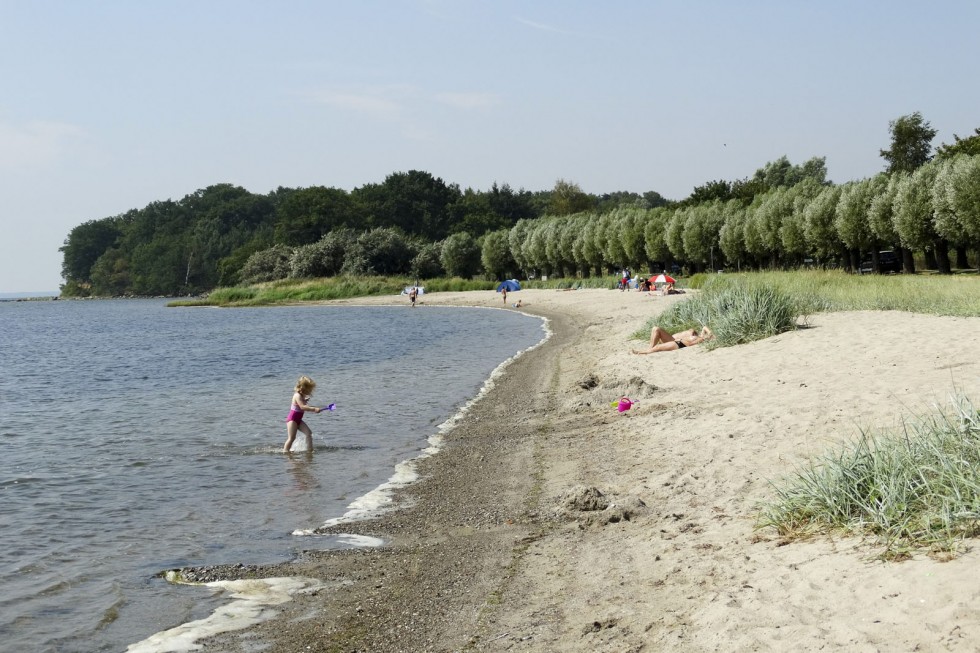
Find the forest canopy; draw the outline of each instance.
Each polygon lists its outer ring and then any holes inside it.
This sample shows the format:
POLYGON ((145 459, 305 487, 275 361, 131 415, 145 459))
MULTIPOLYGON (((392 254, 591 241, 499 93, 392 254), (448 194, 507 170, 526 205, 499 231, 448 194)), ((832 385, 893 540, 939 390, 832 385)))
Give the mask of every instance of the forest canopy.
POLYGON ((980 251, 980 132, 932 150, 934 130, 918 112, 890 122, 891 146, 880 151, 886 170, 872 177, 837 185, 828 180, 825 159, 817 156, 795 166, 785 155, 739 180, 708 180, 680 202, 669 201, 656 192, 589 195, 573 182, 559 178, 552 190, 532 192, 494 183, 488 191, 465 190, 423 171, 395 172, 382 181, 348 191, 334 187, 280 188, 262 196, 230 184, 215 184, 176 200, 158 201, 120 215, 92 220, 72 229, 63 245, 63 295, 140 295, 175 296, 207 292, 213 288, 280 279, 359 275, 396 275, 427 279, 445 275, 496 279, 542 275, 585 277, 625 266, 638 271, 681 265, 692 271, 723 269, 788 268, 811 264, 857 270, 868 259, 877 271, 879 251, 893 250, 902 258, 904 272, 914 272, 917 259, 945 274, 951 271, 950 253, 955 253, 955 267, 967 268, 980 251))

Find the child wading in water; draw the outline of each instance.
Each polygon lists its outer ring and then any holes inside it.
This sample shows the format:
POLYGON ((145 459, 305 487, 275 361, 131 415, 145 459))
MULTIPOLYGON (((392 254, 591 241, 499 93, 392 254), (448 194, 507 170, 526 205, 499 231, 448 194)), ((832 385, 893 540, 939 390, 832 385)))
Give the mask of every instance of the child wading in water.
POLYGON ((290 410, 286 419, 287 437, 283 449, 283 453, 288 453, 292 446, 298 430, 305 434, 307 451, 312 451, 313 447, 312 432, 310 428, 303 420, 304 411, 320 413, 322 409, 307 404, 316 386, 315 382, 307 376, 301 376, 297 382, 290 410))

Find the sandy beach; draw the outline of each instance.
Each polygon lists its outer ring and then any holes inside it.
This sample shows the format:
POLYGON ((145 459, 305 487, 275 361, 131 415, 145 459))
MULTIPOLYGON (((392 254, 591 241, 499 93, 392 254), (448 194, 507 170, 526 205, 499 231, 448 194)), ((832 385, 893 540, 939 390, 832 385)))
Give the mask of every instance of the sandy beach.
MULTIPOLYGON (((755 528, 759 502, 774 496, 769 482, 787 476, 800 463, 867 428, 896 429, 901 419, 946 404, 956 390, 980 402, 980 320, 866 311, 811 316, 807 327, 747 345, 709 350, 701 346, 640 357, 629 353, 630 337, 649 318, 685 296, 649 296, 612 290, 517 291, 523 311, 548 317, 553 337, 509 366, 484 399, 448 434, 443 451, 420 462, 421 481, 399 493, 403 509, 333 529, 385 539, 385 547, 332 553, 310 551, 289 565, 201 569, 198 578, 307 576, 328 586, 276 607, 276 617, 241 632, 226 633, 206 641, 208 651, 980 651, 980 554, 972 541, 963 554, 947 562, 919 553, 910 560, 886 563, 872 540, 822 537, 784 542, 774 531, 755 528), (609 405, 624 394, 640 401, 632 410, 622 413, 609 405)), ((495 292, 425 294, 420 307, 408 308, 408 299, 384 298, 341 302, 354 305, 403 301, 409 311, 432 305, 505 307, 495 292)))

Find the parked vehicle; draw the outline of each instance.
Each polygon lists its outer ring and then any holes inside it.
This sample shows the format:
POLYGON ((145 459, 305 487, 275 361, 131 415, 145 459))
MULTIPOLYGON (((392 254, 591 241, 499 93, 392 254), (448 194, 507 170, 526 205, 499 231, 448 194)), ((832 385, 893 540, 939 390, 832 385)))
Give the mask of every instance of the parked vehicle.
MULTIPOLYGON (((879 251, 879 271, 882 273, 900 273, 902 270, 902 262, 899 256, 893 250, 879 251)), ((861 263, 859 270, 860 274, 866 274, 874 272, 873 262, 869 259, 861 263)))

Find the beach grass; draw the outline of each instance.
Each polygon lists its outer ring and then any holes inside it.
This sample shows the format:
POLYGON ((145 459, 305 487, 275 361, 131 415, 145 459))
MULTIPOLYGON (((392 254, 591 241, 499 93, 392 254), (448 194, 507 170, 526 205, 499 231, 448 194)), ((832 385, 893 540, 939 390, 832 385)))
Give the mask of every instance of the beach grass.
POLYGON ((766 338, 795 328, 801 315, 800 307, 788 294, 770 284, 742 283, 711 284, 703 291, 683 301, 671 305, 660 314, 648 320, 632 337, 646 340, 654 323, 672 333, 692 328, 698 330, 707 324, 716 336, 705 344, 709 347, 730 346, 766 338))
POLYGON ((897 432, 861 431, 859 437, 806 463, 788 478, 774 484, 776 498, 760 507, 758 526, 774 528, 782 537, 797 538, 825 532, 874 536, 883 544, 886 558, 901 558, 918 549, 950 554, 956 552, 963 539, 980 535, 980 413, 969 399, 959 395, 952 399, 949 408, 936 408, 934 413, 908 418, 897 432))
POLYGON ((944 316, 980 316, 980 276, 968 274, 950 276, 932 275, 855 275, 837 271, 796 271, 706 275, 692 276, 692 285, 702 289, 690 298, 671 306, 658 316, 649 320, 632 335, 634 339, 646 340, 654 323, 672 333, 708 324, 716 333, 715 346, 738 344, 771 336, 806 324, 808 317, 819 312, 862 310, 894 310, 944 316))
POLYGON ((944 316, 980 316, 980 275, 969 273, 953 275, 924 274, 908 275, 856 275, 837 270, 808 270, 781 272, 760 272, 710 275, 701 285, 706 289, 719 286, 746 284, 770 286, 793 298, 802 315, 828 311, 873 310, 894 310, 944 316))

